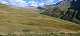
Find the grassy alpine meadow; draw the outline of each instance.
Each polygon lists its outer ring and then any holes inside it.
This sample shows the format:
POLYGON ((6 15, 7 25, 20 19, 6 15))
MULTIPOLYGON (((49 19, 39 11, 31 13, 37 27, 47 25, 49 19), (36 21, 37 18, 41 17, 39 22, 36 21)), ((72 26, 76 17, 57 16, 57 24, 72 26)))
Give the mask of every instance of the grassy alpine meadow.
POLYGON ((24 8, 26 9, 18 8, 14 8, 16 7, 12 8, 11 7, 1 4, 0 5, 0 35, 3 36, 79 36, 80 34, 80 25, 67 21, 62 20, 57 18, 44 15, 43 15, 39 13, 41 11, 39 11, 35 8, 24 8))

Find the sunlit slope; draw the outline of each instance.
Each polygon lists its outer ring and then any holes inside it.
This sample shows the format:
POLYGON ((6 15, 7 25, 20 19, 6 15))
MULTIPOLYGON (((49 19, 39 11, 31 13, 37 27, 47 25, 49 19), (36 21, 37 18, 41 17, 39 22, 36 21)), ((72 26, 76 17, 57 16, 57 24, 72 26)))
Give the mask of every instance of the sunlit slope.
POLYGON ((53 17, 49 17, 49 16, 42 15, 38 13, 39 12, 31 8, 31 11, 30 8, 29 9, 13 9, 13 8, 5 7, 5 5, 0 6, 0 32, 16 32, 17 30, 18 32, 29 32, 29 31, 33 31, 33 32, 57 32, 57 31, 62 31, 62 32, 72 32, 72 31, 80 31, 80 26, 74 23, 68 22, 68 21, 61 20, 53 17), (3 7, 4 6, 4 7, 3 7))

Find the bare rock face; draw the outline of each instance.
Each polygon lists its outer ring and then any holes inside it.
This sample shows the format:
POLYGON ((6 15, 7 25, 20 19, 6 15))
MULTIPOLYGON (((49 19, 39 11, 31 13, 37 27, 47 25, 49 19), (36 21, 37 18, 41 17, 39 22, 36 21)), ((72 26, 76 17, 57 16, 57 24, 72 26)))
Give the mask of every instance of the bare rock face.
POLYGON ((40 13, 43 14, 50 16, 59 18, 73 22, 79 23, 80 19, 80 15, 79 11, 80 13, 80 7, 79 9, 80 6, 79 5, 80 1, 79 3, 80 0, 64 0, 55 5, 46 5, 45 8, 39 7, 37 8, 44 10, 40 13))
POLYGON ((64 0, 55 4, 49 5, 45 5, 45 8, 37 7, 40 9, 45 10, 40 13, 50 16, 56 17, 60 17, 67 11, 70 6, 70 4, 71 0, 64 0))
MULTIPOLYGON (((70 6, 67 11, 68 12, 65 12, 64 16, 61 18, 63 19, 75 22, 80 24, 79 21, 80 23, 80 7, 79 3, 80 5, 80 0, 73 0, 71 1, 70 2, 70 6)), ((68 4, 68 1, 67 2, 68 4)))

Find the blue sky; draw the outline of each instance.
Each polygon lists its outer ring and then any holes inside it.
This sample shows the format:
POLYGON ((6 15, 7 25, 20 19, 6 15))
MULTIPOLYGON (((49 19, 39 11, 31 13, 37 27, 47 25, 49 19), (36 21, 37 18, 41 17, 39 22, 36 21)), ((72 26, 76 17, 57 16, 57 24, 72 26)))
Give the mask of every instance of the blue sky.
POLYGON ((0 3, 9 5, 21 7, 32 6, 36 6, 34 7, 40 6, 44 6, 44 4, 49 5, 50 4, 54 4, 62 0, 0 0, 0 3))

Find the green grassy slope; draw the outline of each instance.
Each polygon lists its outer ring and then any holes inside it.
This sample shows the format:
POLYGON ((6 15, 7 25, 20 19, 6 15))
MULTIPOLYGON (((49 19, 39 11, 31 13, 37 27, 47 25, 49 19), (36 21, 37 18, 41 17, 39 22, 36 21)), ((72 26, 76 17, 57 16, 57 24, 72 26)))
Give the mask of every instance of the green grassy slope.
POLYGON ((39 14, 38 11, 37 11, 33 9, 29 10, 31 9, 17 9, 6 7, 5 5, 1 5, 3 6, 0 6, 0 32, 17 32, 15 31, 22 32, 55 32, 59 31, 66 32, 71 32, 80 31, 80 26, 74 23, 69 22, 67 21, 61 20, 56 18, 43 15, 39 14))

